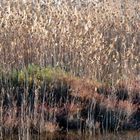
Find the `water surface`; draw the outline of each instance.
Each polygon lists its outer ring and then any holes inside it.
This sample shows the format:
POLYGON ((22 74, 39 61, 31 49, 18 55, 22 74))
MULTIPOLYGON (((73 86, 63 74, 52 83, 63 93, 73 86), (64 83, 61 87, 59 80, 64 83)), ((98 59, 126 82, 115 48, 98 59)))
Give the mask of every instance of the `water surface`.
POLYGON ((16 135, 7 137, 3 137, 2 139, 7 140, 140 140, 140 131, 136 131, 138 132, 123 132, 107 134, 99 135, 94 135, 92 136, 88 134, 81 134, 75 133, 63 134, 65 133, 61 134, 59 133, 49 134, 51 133, 40 135, 29 135, 31 136, 27 135, 22 136, 20 135, 16 135))

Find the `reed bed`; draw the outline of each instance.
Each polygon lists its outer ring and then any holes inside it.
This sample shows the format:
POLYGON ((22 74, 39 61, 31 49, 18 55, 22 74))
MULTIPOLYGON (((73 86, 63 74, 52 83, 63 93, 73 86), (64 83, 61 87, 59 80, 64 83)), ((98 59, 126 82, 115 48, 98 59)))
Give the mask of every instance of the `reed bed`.
POLYGON ((18 133, 19 139, 26 134, 28 138, 29 133, 35 133, 39 134, 45 131, 59 131, 63 130, 68 132, 70 128, 82 132, 86 129, 89 133, 93 133, 122 130, 133 129, 137 130, 140 129, 140 122, 139 118, 140 112, 140 54, 140 2, 133 0, 107 0, 95 1, 89 0, 85 1, 79 0, 75 1, 61 0, 36 0, 32 1, 22 0, 6 0, 0 1, 0 94, 0 127, 1 131, 0 136, 2 137, 4 133, 18 133))
POLYGON ((51 0, 45 1, 19 1, 13 0, 15 1, 2 1, 0 8, 0 61, 1 67, 7 71, 13 68, 21 68, 32 63, 42 66, 48 66, 59 67, 75 75, 92 79, 96 79, 100 81, 109 81, 112 83, 122 77, 134 77, 138 75, 140 70, 140 59, 139 55, 140 51, 140 28, 139 1, 129 0, 130 1, 125 0, 115 1, 111 0, 98 2, 90 1, 71 1, 63 0, 55 1, 51 0))

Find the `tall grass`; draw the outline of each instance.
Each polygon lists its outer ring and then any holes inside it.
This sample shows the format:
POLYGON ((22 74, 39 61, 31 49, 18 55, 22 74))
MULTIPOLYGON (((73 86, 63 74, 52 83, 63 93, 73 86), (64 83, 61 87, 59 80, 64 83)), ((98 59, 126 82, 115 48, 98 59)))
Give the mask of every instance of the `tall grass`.
MULTIPOLYGON (((139 86, 140 64, 140 2, 133 0, 100 0, 100 2, 89 0, 85 1, 79 0, 34 0, 30 1, 24 0, 2 0, 0 3, 0 94, 0 120, 1 138, 2 136, 3 125, 5 133, 15 131, 19 134, 19 138, 25 134, 29 135, 30 131, 44 132, 44 130, 52 132, 61 128, 61 122, 65 121, 63 126, 67 131, 71 122, 73 117, 74 126, 77 122, 77 128, 83 131, 82 129, 89 129, 89 131, 95 131, 100 128, 103 131, 108 129, 117 130, 123 125, 127 127, 124 123, 129 124, 139 113, 139 108, 140 90, 139 86)), ((131 125, 135 124, 134 129, 140 129, 133 121, 131 125)), ((140 121, 136 117, 136 123, 140 121)))
POLYGON ((118 79, 127 77, 130 78, 135 77, 139 74, 140 68, 140 14, 140 5, 139 1, 131 0, 112 0, 96 2, 92 1, 75 1, 61 0, 57 1, 51 0, 38 1, 14 0, 15 1, 7 0, 9 1, 3 0, 0 4, 0 66, 7 71, 13 68, 21 68, 29 64, 34 63, 43 66, 48 66, 59 67, 76 75, 83 77, 87 77, 92 79, 96 79, 100 81, 109 81, 113 83, 118 79))

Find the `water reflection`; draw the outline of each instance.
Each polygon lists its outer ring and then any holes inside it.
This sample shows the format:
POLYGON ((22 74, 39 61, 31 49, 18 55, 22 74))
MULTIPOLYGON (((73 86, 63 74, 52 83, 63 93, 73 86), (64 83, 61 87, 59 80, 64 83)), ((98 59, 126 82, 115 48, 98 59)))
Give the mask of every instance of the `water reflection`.
POLYGON ((52 134, 36 135, 29 135, 31 136, 27 135, 22 136, 17 135, 12 136, 12 135, 8 137, 4 137, 1 139, 6 140, 140 140, 140 131, 138 132, 122 132, 113 134, 109 134, 89 136, 88 134, 78 134, 74 133, 68 134, 62 134, 58 133, 52 134))

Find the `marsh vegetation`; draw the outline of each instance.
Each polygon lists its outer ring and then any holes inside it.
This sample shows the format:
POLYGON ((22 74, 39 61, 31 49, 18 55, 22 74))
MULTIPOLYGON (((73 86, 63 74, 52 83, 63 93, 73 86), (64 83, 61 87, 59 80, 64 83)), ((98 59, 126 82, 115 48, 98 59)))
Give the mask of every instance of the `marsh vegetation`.
POLYGON ((52 0, 36 1, 38 0, 30 1, 22 0, 6 1, 4 0, 0 2, 0 134, 1 138, 8 134, 12 134, 17 135, 19 139, 32 134, 38 135, 50 132, 68 133, 72 131, 82 134, 87 134, 96 135, 129 130, 140 130, 140 39, 140 1, 126 0, 90 1, 74 1, 60 0, 56 1, 52 0))

